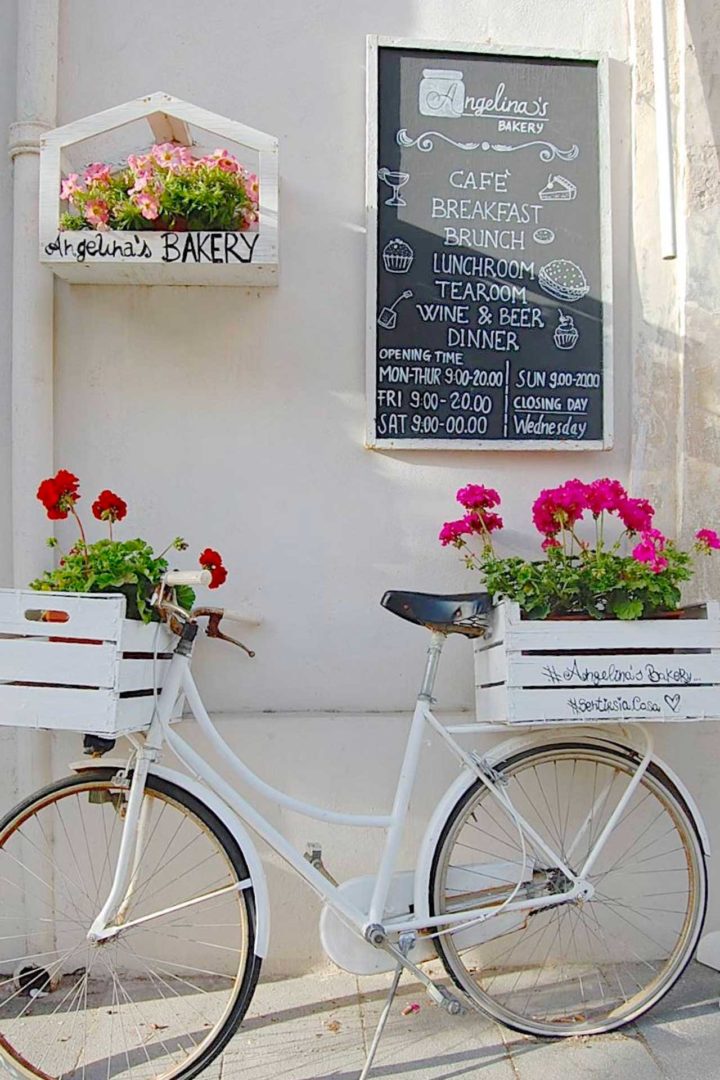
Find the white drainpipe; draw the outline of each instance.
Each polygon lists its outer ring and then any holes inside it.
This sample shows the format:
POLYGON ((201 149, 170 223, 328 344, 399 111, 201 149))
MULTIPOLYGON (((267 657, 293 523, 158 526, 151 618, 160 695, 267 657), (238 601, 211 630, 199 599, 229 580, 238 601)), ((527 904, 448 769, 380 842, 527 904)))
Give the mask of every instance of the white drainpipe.
MULTIPOLYGON (((56 125, 58 34, 58 0, 19 0, 17 7, 18 26, 17 55, 16 120, 10 128, 9 150, 13 165, 12 408, 12 499, 13 577, 16 587, 25 586, 49 564, 45 539, 51 531, 35 495, 39 481, 54 472, 53 427, 53 342, 54 274, 39 263, 38 215, 39 199, 39 137, 56 125)), ((48 735, 30 730, 17 730, 15 746, 19 797, 46 783, 51 776, 51 741, 48 735)), ((32 906, 37 887, 26 881, 26 903, 32 906)))
POLYGON ((54 274, 38 262, 39 136, 56 125, 58 0, 22 0, 18 4, 16 122, 11 125, 9 149, 13 164, 13 217, 12 390, 12 478, 13 578, 16 586, 23 586, 48 565, 48 554, 44 539, 50 531, 35 496, 39 481, 54 472, 53 431, 53 310, 54 274))
POLYGON ((665 0, 651 0, 654 94, 656 122, 656 137, 657 173, 660 225, 661 254, 664 259, 673 259, 677 257, 672 112, 668 66, 668 51, 665 0))

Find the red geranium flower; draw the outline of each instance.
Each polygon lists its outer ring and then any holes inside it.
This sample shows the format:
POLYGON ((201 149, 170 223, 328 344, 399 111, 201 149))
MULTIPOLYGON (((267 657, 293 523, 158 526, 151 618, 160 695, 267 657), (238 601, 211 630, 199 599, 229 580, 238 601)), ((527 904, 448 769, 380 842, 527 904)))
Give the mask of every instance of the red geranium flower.
POLYGON ((65 519, 80 497, 78 490, 79 482, 78 477, 66 470, 60 469, 54 477, 43 480, 39 486, 36 497, 43 503, 49 519, 54 520, 65 519))
POLYGON ((226 581, 228 574, 227 570, 222 564, 222 555, 213 549, 207 548, 199 555, 199 564, 211 572, 211 581, 208 588, 214 589, 219 587, 226 581))
POLYGON ((110 490, 106 489, 99 494, 96 500, 92 505, 92 510, 93 514, 98 520, 109 521, 113 523, 121 520, 126 516, 127 510, 127 505, 125 501, 110 490))

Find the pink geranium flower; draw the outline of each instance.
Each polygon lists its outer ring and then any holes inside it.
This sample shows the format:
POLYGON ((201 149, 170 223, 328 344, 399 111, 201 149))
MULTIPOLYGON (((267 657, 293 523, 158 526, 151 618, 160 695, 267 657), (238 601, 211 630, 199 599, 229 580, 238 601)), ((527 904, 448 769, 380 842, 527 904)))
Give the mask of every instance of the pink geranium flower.
POLYGON ((602 512, 612 512, 617 511, 622 502, 627 499, 627 493, 619 481, 606 478, 601 478, 586 486, 587 507, 596 518, 602 512))
POLYGON ((441 529, 438 538, 443 546, 451 544, 455 544, 465 535, 469 532, 465 519, 445 523, 441 529))
POLYGON ((495 489, 488 488, 482 485, 472 484, 458 490, 456 496, 458 502, 467 509, 487 509, 499 505, 501 501, 499 494, 495 489))
POLYGON ((556 488, 542 490, 532 507, 533 522, 538 530, 547 536, 555 534, 563 527, 571 528, 583 515, 584 510, 588 508, 587 495, 587 485, 577 479, 572 479, 556 488))
POLYGON ((560 548, 561 544, 560 543, 555 536, 547 536, 541 545, 542 550, 546 551, 552 548, 560 548))
POLYGON ((708 552, 712 549, 720 549, 720 537, 716 531, 711 529, 700 529, 695 535, 698 547, 703 549, 708 552))
POLYGON ((73 195, 77 192, 82 192, 84 189, 80 180, 79 174, 75 173, 71 173, 61 181, 60 196, 61 200, 73 202, 73 195))
POLYGON ((500 516, 492 512, 476 511, 468 514, 462 519, 466 533, 475 533, 482 535, 490 533, 503 527, 503 521, 500 516))
POLYGON ((633 550, 631 554, 636 561, 648 564, 653 572, 658 573, 667 568, 669 562, 661 553, 665 548, 666 538, 658 529, 649 529, 642 532, 641 541, 633 550))
POLYGON ((648 500, 627 498, 618 505, 618 515, 629 532, 645 532, 651 528, 654 514, 654 509, 648 500))

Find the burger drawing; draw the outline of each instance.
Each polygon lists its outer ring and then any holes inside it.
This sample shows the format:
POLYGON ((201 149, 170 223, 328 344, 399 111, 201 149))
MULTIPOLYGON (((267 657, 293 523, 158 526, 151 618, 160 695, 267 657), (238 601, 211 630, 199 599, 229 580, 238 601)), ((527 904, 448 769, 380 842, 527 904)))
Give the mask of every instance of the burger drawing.
POLYGON ((556 259, 544 265, 538 275, 538 283, 545 292, 558 299, 567 302, 574 302, 579 300, 589 292, 589 285, 581 268, 571 261, 564 259, 556 259))

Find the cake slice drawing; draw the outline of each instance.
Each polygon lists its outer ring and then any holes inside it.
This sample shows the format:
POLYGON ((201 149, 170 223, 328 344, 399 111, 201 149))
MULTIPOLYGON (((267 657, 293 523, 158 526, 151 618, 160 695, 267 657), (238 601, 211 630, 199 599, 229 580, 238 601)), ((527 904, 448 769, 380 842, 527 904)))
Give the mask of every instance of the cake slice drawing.
POLYGON ((577 189, 576 185, 566 178, 558 174, 554 175, 550 173, 547 185, 538 192, 540 201, 571 201, 575 199, 577 194, 577 189))

